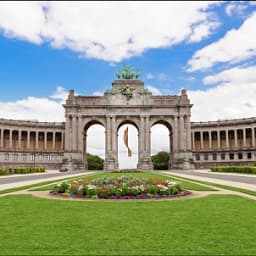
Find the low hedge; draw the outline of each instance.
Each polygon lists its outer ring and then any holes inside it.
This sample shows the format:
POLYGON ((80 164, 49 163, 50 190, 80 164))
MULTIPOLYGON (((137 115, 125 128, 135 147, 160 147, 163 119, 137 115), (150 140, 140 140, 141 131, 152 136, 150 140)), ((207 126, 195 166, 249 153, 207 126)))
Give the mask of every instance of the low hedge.
POLYGON ((4 175, 17 174, 21 174, 36 173, 45 172, 45 168, 41 167, 15 167, 11 168, 4 167, 0 168, 0 175, 4 175))
POLYGON ((237 173, 241 173, 256 174, 256 167, 252 166, 221 166, 217 167, 213 167, 211 168, 211 172, 226 172, 237 173))

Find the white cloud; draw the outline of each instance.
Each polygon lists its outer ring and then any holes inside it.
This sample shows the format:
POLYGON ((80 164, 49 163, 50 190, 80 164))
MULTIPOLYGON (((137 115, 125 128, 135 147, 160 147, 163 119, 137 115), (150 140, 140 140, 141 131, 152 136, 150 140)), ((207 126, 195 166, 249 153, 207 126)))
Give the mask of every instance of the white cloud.
POLYGON ((204 84, 210 84, 219 83, 218 86, 204 90, 188 91, 188 95, 193 105, 191 119, 194 121, 207 121, 221 119, 243 118, 255 116, 256 110, 256 105, 255 101, 256 97, 256 79, 255 75, 256 67, 240 68, 233 68, 222 72, 212 76, 207 76, 204 80, 204 84))
POLYGON ((149 72, 149 73, 146 74, 146 79, 150 80, 153 79, 154 79, 154 75, 153 74, 149 72))
POLYGON ((103 96, 104 94, 105 93, 98 91, 94 91, 96 92, 93 92, 92 96, 103 96))
POLYGON ((155 87, 151 85, 146 85, 146 89, 148 89, 152 94, 153 95, 162 95, 162 92, 158 89, 155 87))
POLYGON ((169 79, 168 78, 167 74, 166 74, 162 72, 158 75, 158 79, 162 81, 169 79))
POLYGON ((226 14, 229 16, 233 15, 234 14, 243 15, 244 13, 244 11, 247 7, 247 3, 242 3, 242 4, 235 2, 231 2, 230 5, 229 3, 225 9, 226 14))
POLYGON ((186 40, 198 41, 210 35, 216 27, 216 20, 212 19, 213 13, 208 11, 208 7, 217 3, 200 1, 187 2, 98 2, 53 2, 2 2, 0 6, 0 25, 5 35, 38 44, 45 42, 50 43, 52 47, 61 48, 67 48, 80 53, 84 57, 102 59, 108 61, 117 62, 129 57, 141 55, 146 50, 151 48, 168 47, 186 40))
POLYGON ((202 23, 194 28, 194 30, 189 39, 189 42, 198 42, 205 38, 206 38, 211 34, 211 30, 215 29, 216 28, 221 24, 218 22, 211 21, 211 25, 210 26, 208 21, 207 21, 203 23, 202 23))
POLYGON ((22 120, 28 120, 47 121, 56 122, 60 121, 64 121, 64 109, 59 102, 54 101, 47 98, 38 98, 29 96, 26 99, 18 100, 14 102, 0 102, 0 117, 2 118, 22 120))
POLYGON ((220 83, 226 82, 236 84, 249 84, 251 83, 256 84, 256 76, 255 78, 256 70, 256 66, 253 66, 244 68, 240 67, 236 67, 231 69, 226 70, 215 75, 208 76, 203 79, 203 83, 207 85, 210 84, 220 83))
POLYGON ((203 48, 195 53, 188 63, 189 66, 188 71, 204 70, 210 68, 217 63, 226 62, 236 63, 256 56, 256 37, 252 35, 255 33, 256 15, 255 11, 249 18, 245 20, 243 24, 237 29, 233 29, 227 32, 224 37, 217 41, 203 48))
POLYGON ((0 2, 0 27, 4 32, 5 36, 12 37, 22 39, 33 43, 38 44, 42 43, 43 39, 42 38, 42 29, 45 24, 45 19, 41 4, 38 2, 29 2, 25 1, 15 2, 6 2, 0 2))
POLYGON ((59 99, 63 101, 67 99, 68 95, 68 91, 66 91, 66 89, 61 86, 59 86, 55 89, 57 90, 53 93, 54 94, 50 96, 50 98, 55 99, 59 99))

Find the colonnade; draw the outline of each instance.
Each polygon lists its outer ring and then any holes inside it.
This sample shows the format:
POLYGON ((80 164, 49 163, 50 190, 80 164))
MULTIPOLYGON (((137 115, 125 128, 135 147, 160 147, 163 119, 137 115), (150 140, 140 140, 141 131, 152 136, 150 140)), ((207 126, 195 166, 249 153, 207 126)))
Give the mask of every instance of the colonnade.
POLYGON ((231 128, 223 129, 219 129, 217 130, 211 129, 207 131, 203 130, 200 131, 196 130, 192 130, 192 146, 193 150, 197 150, 220 149, 225 149, 244 148, 248 148, 255 147, 255 127, 249 127, 244 128, 230 129, 231 128))
POLYGON ((64 150, 64 131, 37 131, 33 130, 13 129, 0 129, 0 149, 19 150, 54 150, 52 151, 59 150, 64 150))

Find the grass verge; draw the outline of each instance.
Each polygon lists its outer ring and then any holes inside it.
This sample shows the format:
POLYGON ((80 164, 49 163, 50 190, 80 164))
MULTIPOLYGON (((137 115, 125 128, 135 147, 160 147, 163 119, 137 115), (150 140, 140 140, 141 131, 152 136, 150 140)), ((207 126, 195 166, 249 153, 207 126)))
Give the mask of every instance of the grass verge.
MULTIPOLYGON (((201 184, 208 185, 229 190, 243 193, 251 195, 256 196, 256 191, 250 190, 245 189, 231 186, 224 185, 210 182, 202 181, 189 178, 183 178, 183 177, 181 178, 189 181, 196 182, 197 182, 201 184)), ((172 175, 171 173, 171 176, 176 178, 177 178, 177 179, 182 177, 180 176, 172 175)))

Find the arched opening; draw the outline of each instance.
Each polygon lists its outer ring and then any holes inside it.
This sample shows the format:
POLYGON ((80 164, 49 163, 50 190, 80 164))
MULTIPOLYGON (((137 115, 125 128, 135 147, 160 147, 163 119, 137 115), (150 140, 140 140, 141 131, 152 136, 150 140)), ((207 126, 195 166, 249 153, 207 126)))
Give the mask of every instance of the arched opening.
POLYGON ((161 152, 166 152, 167 154, 161 154, 157 156, 161 157, 165 157, 163 163, 156 164, 156 160, 154 159, 153 158, 153 163, 154 169, 169 169, 172 167, 173 139, 172 132, 172 128, 170 124, 164 121, 159 121, 155 123, 154 123, 151 128, 151 155, 153 156, 161 152), (164 156, 168 154, 169 156, 170 157, 168 159, 164 156))
POLYGON ((118 150, 117 148, 118 155, 119 169, 136 169, 138 165, 138 139, 139 129, 136 125, 136 124, 132 122, 127 121, 120 124, 117 130, 118 132, 118 150), (128 156, 128 149, 126 146, 124 141, 125 131, 128 127, 128 145, 131 151, 131 156, 128 156))
POLYGON ((92 165, 88 165, 86 154, 94 155, 99 157, 104 160, 105 158, 105 128, 103 124, 101 122, 97 121, 92 121, 87 124, 84 128, 84 151, 83 155, 85 162, 85 168, 88 169, 93 169, 91 168, 87 168, 91 166, 92 165))

